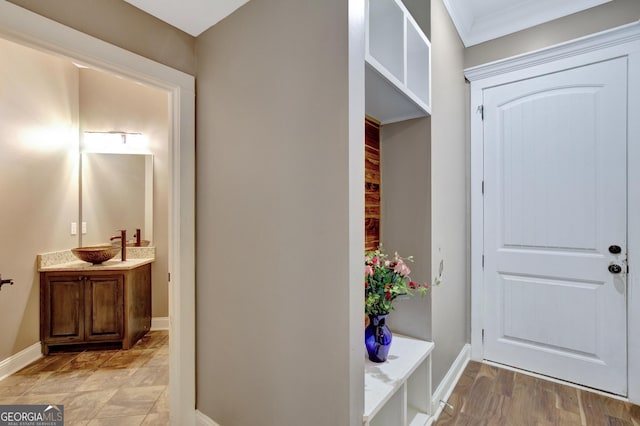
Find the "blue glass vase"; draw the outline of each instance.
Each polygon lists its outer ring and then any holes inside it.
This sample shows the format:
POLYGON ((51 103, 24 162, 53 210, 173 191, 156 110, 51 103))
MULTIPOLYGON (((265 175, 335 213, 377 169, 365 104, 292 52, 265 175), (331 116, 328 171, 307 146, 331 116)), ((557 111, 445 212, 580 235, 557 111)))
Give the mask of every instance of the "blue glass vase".
POLYGON ((367 349, 369 359, 373 362, 380 363, 385 362, 387 358, 392 339, 392 334, 386 323, 387 314, 383 315, 369 315, 369 324, 365 330, 365 345, 367 349))

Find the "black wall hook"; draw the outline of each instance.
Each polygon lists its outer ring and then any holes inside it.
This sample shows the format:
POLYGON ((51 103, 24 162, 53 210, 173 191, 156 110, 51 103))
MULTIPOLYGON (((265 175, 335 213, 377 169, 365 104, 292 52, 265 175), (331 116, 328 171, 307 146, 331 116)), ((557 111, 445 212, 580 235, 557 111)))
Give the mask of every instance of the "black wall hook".
POLYGON ((13 279, 2 279, 1 274, 0 275, 0 291, 2 287, 2 285, 8 284, 12 285, 14 284, 13 279))

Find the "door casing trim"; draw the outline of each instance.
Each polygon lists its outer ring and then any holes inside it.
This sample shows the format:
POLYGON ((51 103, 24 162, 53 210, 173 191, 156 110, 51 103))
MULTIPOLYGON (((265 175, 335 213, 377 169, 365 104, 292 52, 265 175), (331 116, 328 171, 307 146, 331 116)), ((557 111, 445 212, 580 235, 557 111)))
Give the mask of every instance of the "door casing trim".
MULTIPOLYGON (((484 150, 482 117, 479 108, 483 103, 483 91, 492 87, 550 73, 557 72, 619 57, 628 57, 628 117, 640 117, 640 21, 532 52, 466 69, 465 76, 471 82, 470 107, 470 154, 471 250, 470 268, 471 284, 471 359, 480 360, 484 358, 482 338, 483 322, 483 306, 482 297, 484 290, 482 258, 484 245, 483 214, 483 160, 484 150)), ((640 405, 640 255, 635 255, 636 251, 640 252, 640 191, 630 191, 630 185, 627 189, 628 244, 627 315, 628 400, 640 405)), ((640 165, 640 120, 628 120, 628 150, 627 163, 640 165)), ((627 167, 629 183, 640 182, 640 167, 627 167)))

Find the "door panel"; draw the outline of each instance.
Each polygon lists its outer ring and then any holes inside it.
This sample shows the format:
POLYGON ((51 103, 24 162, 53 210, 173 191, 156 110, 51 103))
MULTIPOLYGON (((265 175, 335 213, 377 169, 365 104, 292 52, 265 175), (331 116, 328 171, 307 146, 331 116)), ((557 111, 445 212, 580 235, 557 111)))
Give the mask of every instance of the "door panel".
POLYGON ((67 278, 57 279, 53 278, 47 283, 46 290, 48 292, 46 306, 46 318, 50 318, 48 330, 45 330, 46 336, 48 342, 69 342, 82 341, 84 337, 84 318, 81 316, 83 295, 81 281, 76 280, 72 281, 67 278))
POLYGON ((621 58, 487 89, 484 93, 485 207, 485 358, 495 361, 619 394, 626 395, 626 102, 626 59, 621 58), (607 268, 612 262, 623 266, 623 273, 613 274, 607 268), (622 254, 612 254, 607 250, 612 243, 622 247, 622 254))
POLYGON ((597 351, 597 339, 589 331, 597 328, 597 319, 592 313, 598 311, 598 290, 603 287, 596 283, 577 282, 547 279, 528 276, 510 276, 503 273, 500 278, 504 309, 503 320, 502 340, 525 344, 528 343, 551 349, 560 348, 568 352, 586 354, 594 356, 597 351), (563 307, 563 309, 549 309, 550 304, 563 307), (572 327, 574 322, 584 325, 579 328, 572 327), (577 306, 580 309, 570 309, 577 306), (537 319, 532 323, 531 318, 537 319))
POLYGON ((91 341, 121 339, 124 333, 123 316, 123 294, 124 282, 122 274, 116 276, 92 277, 87 280, 86 295, 86 306, 85 311, 87 328, 86 333, 86 340, 91 341))
POLYGON ((596 156, 597 122, 595 114, 598 97, 598 88, 588 87, 559 88, 525 95, 499 107, 498 126, 502 127, 501 143, 503 176, 501 180, 503 197, 500 206, 504 219, 502 225, 503 243, 506 248, 510 246, 547 249, 551 247, 584 250, 595 250, 595 235, 588 231, 595 228, 597 192, 590 189, 595 187, 596 156))

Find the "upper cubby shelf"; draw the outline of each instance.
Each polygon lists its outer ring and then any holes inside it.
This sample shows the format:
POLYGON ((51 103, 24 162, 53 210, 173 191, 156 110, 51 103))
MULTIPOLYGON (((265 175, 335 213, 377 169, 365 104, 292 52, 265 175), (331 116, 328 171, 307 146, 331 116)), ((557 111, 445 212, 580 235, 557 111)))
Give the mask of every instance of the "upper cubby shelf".
POLYGON ((429 41, 407 9, 400 0, 366 0, 365 103, 366 114, 385 124, 425 116, 431 114, 431 47, 429 41))

